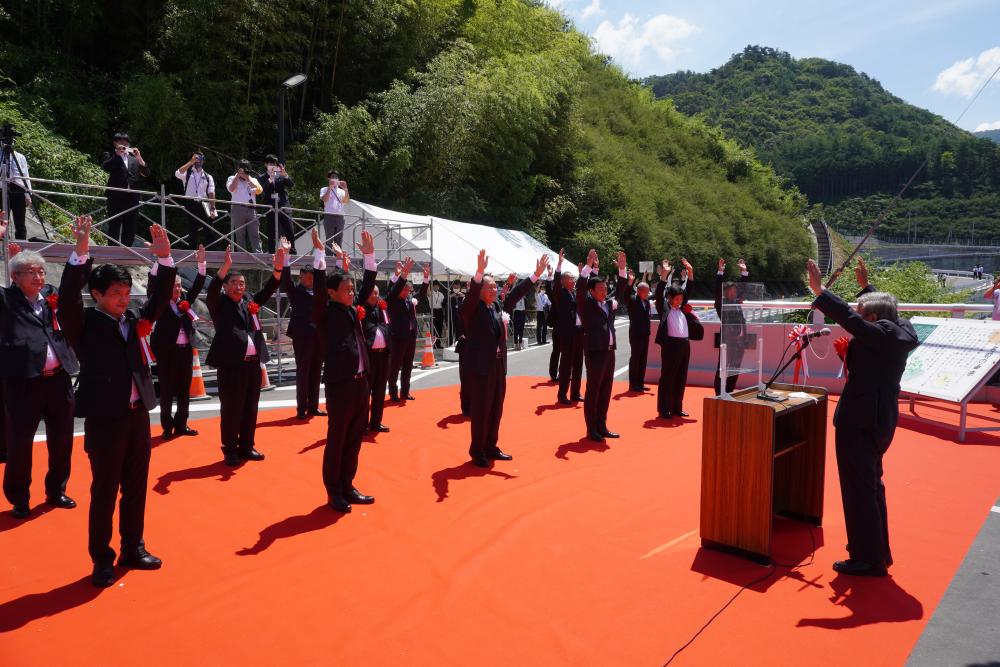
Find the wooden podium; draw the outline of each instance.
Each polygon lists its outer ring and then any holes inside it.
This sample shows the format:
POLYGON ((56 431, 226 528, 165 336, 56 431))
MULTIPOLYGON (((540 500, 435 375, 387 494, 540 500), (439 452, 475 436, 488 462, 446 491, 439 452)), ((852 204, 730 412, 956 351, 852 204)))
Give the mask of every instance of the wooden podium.
POLYGON ((809 397, 789 397, 783 403, 758 400, 756 387, 733 393, 731 401, 712 396, 704 400, 700 530, 703 546, 726 551, 763 563, 771 562, 771 539, 773 513, 821 526, 823 505, 827 413, 827 391, 821 388, 775 383, 770 392, 786 397, 793 392, 803 392, 809 397))

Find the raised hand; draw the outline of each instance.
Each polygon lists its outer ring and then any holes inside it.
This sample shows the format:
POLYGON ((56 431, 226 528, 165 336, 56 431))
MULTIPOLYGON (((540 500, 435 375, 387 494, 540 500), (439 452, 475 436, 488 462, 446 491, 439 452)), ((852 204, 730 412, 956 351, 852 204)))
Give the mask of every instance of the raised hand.
POLYGON ((616 259, 616 264, 619 272, 627 270, 627 262, 626 255, 624 251, 618 251, 616 259))
POLYGON ((371 233, 367 231, 362 231, 361 242, 356 244, 363 255, 370 255, 375 253, 375 246, 374 239, 371 233))
POLYGON ((673 270, 673 268, 668 259, 663 259, 661 263, 661 267, 662 271, 660 274, 663 279, 667 278, 673 270))
POLYGON ((402 266, 402 275, 408 278, 412 271, 415 261, 410 257, 405 257, 402 266))
POLYGON ((717 272, 720 273, 724 273, 726 266, 726 262, 724 258, 719 258, 717 268, 717 272))
POLYGON ((398 276, 402 274, 403 268, 403 263, 399 261, 398 260, 395 264, 395 275, 398 276))
POLYGON ((344 253, 342 257, 343 273, 349 273, 351 265, 351 261, 350 256, 344 253))
POLYGON ((595 249, 590 249, 587 256, 587 260, 586 264, 592 268, 596 266, 598 262, 598 258, 597 253, 595 249))
POLYGON ((427 264, 423 266, 423 278, 425 283, 429 283, 430 275, 430 266, 431 265, 427 264))
POLYGON ((859 286, 862 289, 868 288, 869 283, 867 266, 859 255, 857 265, 855 268, 855 276, 859 286))
POLYGON ((346 254, 343 250, 338 244, 334 242, 330 242, 330 246, 333 253, 336 258, 342 260, 346 254))
POLYGON ((481 274, 485 273, 488 263, 489 259, 485 249, 481 249, 478 256, 477 263, 477 272, 481 274))
POLYGON ((206 262, 206 252, 205 248, 203 244, 200 244, 196 252, 196 261, 201 264, 206 262))
POLYGON ((81 257, 87 254, 89 250, 90 236, 92 225, 92 217, 86 215, 77 217, 74 222, 72 232, 76 242, 75 253, 81 257))
POLYGON ((321 240, 318 228, 312 228, 310 236, 314 250, 324 250, 324 245, 322 240, 321 240))
POLYGON ((6 213, 0 210, 0 239, 3 239, 5 236, 7 228, 7 224, 6 213))
POLYGON ((746 273, 748 273, 747 265, 744 259, 740 258, 738 261, 738 267, 741 273, 741 274, 746 273))
POLYGON ((160 259, 170 255, 170 241, 164 228, 157 224, 150 226, 150 234, 151 242, 145 243, 150 249, 152 254, 160 259))
POLYGON ((536 268, 535 275, 540 278, 543 273, 547 270, 551 273, 551 267, 549 267, 550 258, 547 253, 542 255, 536 264, 536 268))
POLYGON ((223 262, 218 272, 218 276, 221 278, 226 276, 231 268, 232 264, 232 244, 226 246, 223 262))
POLYGON ((823 291, 822 276, 819 267, 813 259, 809 259, 807 262, 807 268, 809 287, 812 292, 818 297, 823 291))
POLYGON ((279 249, 285 249, 286 253, 290 252, 292 246, 290 241, 285 237, 281 236, 279 243, 279 249))
POLYGON ((508 277, 506 283, 508 287, 514 285, 516 281, 516 275, 515 273, 511 273, 508 277))
POLYGON ((560 271, 562 265, 564 260, 565 254, 564 248, 559 250, 558 260, 556 268, 557 271, 560 271))
POLYGON ((288 256, 290 245, 287 245, 287 241, 282 242, 279 246, 273 257, 273 265, 275 273, 281 273, 284 267, 285 258, 288 256))
POLYGON ((19 244, 15 242, 10 242, 8 245, 8 259, 12 258, 18 254, 22 250, 19 244))

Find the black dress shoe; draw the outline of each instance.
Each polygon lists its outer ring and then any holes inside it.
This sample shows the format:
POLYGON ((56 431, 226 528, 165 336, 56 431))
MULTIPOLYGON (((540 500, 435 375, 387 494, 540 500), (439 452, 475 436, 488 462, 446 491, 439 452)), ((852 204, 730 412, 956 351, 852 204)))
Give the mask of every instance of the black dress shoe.
POLYGON ((585 400, 585 397, 581 395, 577 395, 571 398, 571 400, 577 402, 581 402, 585 400))
POLYGON ((660 412, 659 414, 658 412, 658 417, 662 419, 671 419, 673 415, 669 412, 660 412))
POLYGON ((472 463, 476 466, 480 468, 489 468, 490 466, 488 459, 483 456, 472 456, 472 463))
POLYGON ((163 440, 168 440, 172 439, 173 435, 173 430, 169 428, 165 428, 162 432, 161 436, 163 440))
POLYGON ((832 568, 839 573, 847 575, 875 577, 883 577, 887 576, 887 569, 882 565, 875 565, 867 562, 854 559, 849 559, 845 561, 836 561, 832 568))
POLYGON ((371 426, 369 428, 370 431, 381 433, 385 433, 390 432, 389 428, 382 424, 371 426))
POLYGON ((550 382, 558 382, 558 378, 553 376, 550 376, 550 382))
POLYGON ((410 401, 415 400, 414 396, 410 394, 406 394, 404 397, 404 400, 410 401))
POLYGON ((631 392, 641 393, 645 391, 645 387, 630 387, 629 390, 631 392))
POLYGON ((309 416, 306 412, 297 412, 295 418, 299 420, 306 420, 310 417, 309 416))
POLYGON ((573 405, 574 403, 568 399, 564 398, 559 398, 557 402, 558 404, 567 405, 573 405))
POLYGON ((487 452, 485 456, 489 459, 508 461, 512 460, 512 455, 507 454, 497 447, 487 452))
POLYGON ((251 450, 244 450, 239 452, 238 455, 241 459, 248 460, 257 461, 261 461, 265 459, 265 456, 254 448, 249 449, 251 450))
POLYGON ((329 498, 329 506, 336 511, 344 513, 350 513, 352 509, 351 505, 341 496, 334 496, 329 498))
POLYGON ((243 461, 237 454, 233 453, 225 453, 224 456, 224 461, 225 465, 232 467, 237 467, 242 465, 243 461))
POLYGON ((198 431, 186 426, 175 430, 175 436, 195 436, 199 435, 198 431))
POLYGON ((362 504, 367 505, 374 504, 375 500, 374 496, 365 495, 357 490, 352 488, 350 492, 344 494, 344 498, 351 504, 362 504))
POLYGON ((75 508, 77 505, 76 501, 62 493, 60 496, 54 497, 46 497, 46 503, 59 508, 70 509, 75 508))
POLYGON ((103 588, 107 588, 113 585, 115 581, 114 570, 112 565, 95 565, 93 570, 91 582, 96 587, 103 588))
POLYGON ((126 568, 144 570, 154 570, 159 569, 162 565, 162 561, 148 552, 145 548, 140 547, 127 553, 123 553, 119 558, 118 565, 126 568))
POLYGON ((675 413, 680 417, 685 418, 691 416, 686 412, 682 410, 675 413))
POLYGON ((602 432, 602 434, 605 438, 609 438, 616 439, 621 437, 618 433, 612 432, 606 429, 602 432))
POLYGON ((388 400, 388 402, 395 403, 399 402, 399 398, 397 395, 391 394, 390 393, 388 400))
POLYGON ((605 438, 600 434, 593 432, 587 434, 587 438, 595 442, 601 443, 605 442, 605 438))
POLYGON ((27 505, 15 505, 12 510, 12 514, 14 518, 19 519, 24 519, 30 516, 30 507, 27 505))
POLYGON ((309 414, 313 416, 326 416, 329 414, 325 411, 317 408, 309 411, 309 414))

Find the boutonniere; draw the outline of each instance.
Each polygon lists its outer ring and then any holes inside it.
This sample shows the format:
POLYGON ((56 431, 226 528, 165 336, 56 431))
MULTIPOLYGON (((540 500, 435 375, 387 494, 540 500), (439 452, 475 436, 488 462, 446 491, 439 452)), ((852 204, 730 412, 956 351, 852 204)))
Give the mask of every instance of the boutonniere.
POLYGON ((616 311, 618 307, 618 303, 616 299, 612 299, 610 302, 611 308, 612 311, 616 311))
POLYGON ((248 309, 251 316, 255 331, 261 331, 261 325, 259 320, 258 315, 260 309, 260 305, 255 302, 250 302, 248 309))
POLYGON ((846 356, 847 350, 849 343, 849 337, 840 337, 834 341, 834 347, 835 351, 838 356, 842 361, 846 361, 846 356))
POLYGON ((692 314, 693 310, 691 305, 689 303, 685 303, 682 307, 682 312, 686 314, 692 314))
POLYGON ((147 338, 152 331, 153 325, 149 320, 141 319, 136 323, 136 333, 138 337, 145 361, 147 366, 156 360, 150 348, 147 338))
POLYGON ((411 298, 410 300, 413 306, 416 307, 418 304, 418 300, 415 298, 411 298))
POLYGON ((58 333, 61 330, 57 319, 58 303, 58 296, 55 294, 51 294, 46 298, 46 302, 52 314, 52 320, 53 330, 58 333))
POLYGON ((379 309, 384 310, 382 311, 387 310, 387 302, 384 300, 380 300, 379 299, 378 304, 379 309))
POLYGON ((182 313, 187 315, 192 321, 196 321, 200 319, 195 312, 191 307, 188 301, 182 299, 177 305, 178 310, 182 313))
POLYGON ((510 314, 505 311, 503 311, 501 315, 502 320, 505 326, 509 324, 510 320, 510 314))
POLYGON ((366 316, 366 311, 364 307, 359 305, 356 309, 357 316, 359 320, 364 320, 366 316))

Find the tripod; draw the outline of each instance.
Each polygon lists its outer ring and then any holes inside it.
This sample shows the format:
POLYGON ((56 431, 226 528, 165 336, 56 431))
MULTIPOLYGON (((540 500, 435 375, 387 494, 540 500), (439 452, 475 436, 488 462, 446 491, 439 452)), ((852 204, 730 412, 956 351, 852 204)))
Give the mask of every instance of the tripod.
MULTIPOLYGON (((7 216, 9 222, 14 222, 16 231, 18 221, 12 219, 12 204, 10 186, 15 185, 18 190, 23 190, 23 196, 30 197, 31 193, 30 178, 16 158, 13 146, 15 138, 19 134, 7 123, 0 130, 0 190, 2 190, 2 209, 7 216)), ((48 239, 49 235, 47 227, 32 197, 30 207, 41 224, 48 239)), ((23 226, 25 239, 27 239, 26 215, 28 210, 26 205, 20 212, 20 222, 23 226)))

